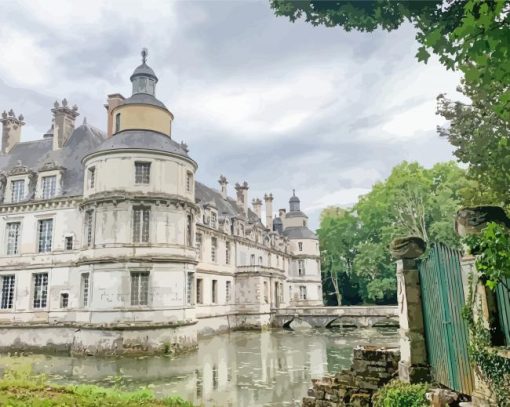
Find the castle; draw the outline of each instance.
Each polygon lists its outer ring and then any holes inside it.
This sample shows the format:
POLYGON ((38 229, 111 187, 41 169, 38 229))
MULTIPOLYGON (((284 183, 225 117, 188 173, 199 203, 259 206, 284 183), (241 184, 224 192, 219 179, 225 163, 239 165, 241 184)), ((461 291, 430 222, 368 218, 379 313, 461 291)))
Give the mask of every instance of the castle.
POLYGON ((292 194, 289 211, 282 209, 274 217, 271 194, 264 195, 265 219, 261 220, 262 200, 254 199, 250 209, 247 182, 235 185, 236 199, 229 197, 227 179, 221 175, 217 190, 194 180, 198 164, 190 157, 187 145, 172 140, 173 115, 155 95, 158 78, 147 62, 143 51, 143 62, 131 75, 132 95, 126 98, 119 94, 109 95, 106 103, 107 125, 106 134, 85 122, 76 128, 78 108, 63 100, 54 104, 51 128, 38 141, 20 142, 24 118, 11 111, 2 113, 2 151, 0 165, 0 349, 58 350, 90 354, 175 351, 196 347, 198 335, 238 328, 259 328, 270 324, 277 308, 322 305, 322 293, 318 239, 307 226, 308 218, 300 209, 300 200, 292 194))

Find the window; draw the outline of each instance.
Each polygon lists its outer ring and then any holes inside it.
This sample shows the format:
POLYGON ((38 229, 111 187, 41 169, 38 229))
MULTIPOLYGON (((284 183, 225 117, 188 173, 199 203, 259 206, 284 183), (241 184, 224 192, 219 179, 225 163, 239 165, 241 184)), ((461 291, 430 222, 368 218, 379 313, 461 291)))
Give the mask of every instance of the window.
POLYGON ((202 258, 202 235, 197 233, 195 237, 195 244, 196 246, 198 259, 201 260, 202 258))
POLYGON ((46 219, 42 220, 39 220, 38 225, 38 252, 41 253, 50 252, 52 249, 52 241, 53 223, 53 219, 46 219))
POLYGON ((95 184, 95 167, 89 167, 87 173, 87 184, 89 189, 90 189, 94 188, 95 184))
POLYGON ((268 254, 268 267, 271 267, 271 261, 272 263, 271 255, 272 254, 268 254))
POLYGON ((225 291, 226 302, 228 305, 231 301, 231 282, 229 281, 226 282, 225 291))
POLYGON ((135 306, 144 305, 148 305, 149 276, 149 272, 136 272, 131 274, 131 305, 135 306))
POLYGON ((302 242, 298 242, 298 247, 299 251, 302 251, 303 249, 303 244, 302 242))
POLYGON ((289 302, 292 301, 292 293, 293 295, 292 291, 292 287, 293 286, 289 285, 289 302))
POLYGON ((264 297, 264 302, 267 303, 269 302, 269 295, 268 284, 265 280, 263 283, 264 297))
POLYGON ((303 220, 303 227, 306 227, 307 226, 306 221, 307 220, 303 220))
POLYGON ((136 243, 144 243, 149 242, 149 227, 150 209, 148 208, 139 207, 133 209, 133 241, 136 243))
POLYGON ((22 201, 24 198, 25 193, 24 191, 25 181, 23 180, 13 180, 15 181, 11 181, 11 202, 14 203, 22 201))
POLYGON ((73 250, 73 236, 66 236, 65 239, 65 250, 73 250))
POLYGON ((83 307, 87 307, 89 303, 89 273, 83 273, 81 276, 81 303, 83 307))
POLYGON ((150 175, 151 163, 145 162, 135 162, 135 183, 138 184, 149 184, 150 182, 150 175))
POLYGON ((298 274, 299 276, 303 276, 305 274, 304 265, 304 261, 302 260, 298 260, 298 274))
POLYGON ((187 216, 186 235, 186 244, 191 247, 193 246, 192 237, 192 229, 193 219, 191 215, 189 213, 187 216))
POLYGON ((115 133, 119 132, 120 130, 120 122, 121 114, 119 113, 118 112, 115 116, 115 133))
POLYGON ((38 274, 34 274, 33 277, 34 296, 33 297, 33 308, 45 308, 47 305, 48 281, 48 273, 40 273, 38 274))
POLYGON ((226 264, 230 264, 230 251, 231 247, 230 242, 226 242, 225 251, 225 262, 226 264))
POLYGON ((250 257, 250 265, 255 265, 255 256, 253 253, 250 257))
POLYGON ((69 296, 69 294, 67 293, 61 293, 60 298, 60 308, 64 308, 62 309, 68 308, 69 296))
POLYGON ((199 278, 196 281, 196 303, 199 304, 203 304, 203 279, 199 278))
POLYGON ((85 240, 87 248, 92 246, 93 238, 93 221, 94 211, 92 210, 87 210, 85 213, 85 240))
POLYGON ((217 303, 217 280, 212 280, 211 293, 211 297, 212 303, 217 303))
POLYGON ((263 263, 263 260, 262 256, 259 256, 258 261, 258 263, 261 267, 263 263))
POLYGON ((318 299, 321 299, 322 297, 322 288, 319 284, 317 287, 318 291, 318 299))
POLYGON ((217 260, 217 238, 213 237, 211 239, 211 260, 212 262, 216 262, 217 260))
POLYGON ((10 222, 6 224, 7 234, 7 246, 6 251, 7 255, 15 255, 19 253, 19 248, 20 226, 21 226, 20 222, 10 222))
POLYGON ((211 227, 216 228, 217 226, 217 216, 215 212, 211 212, 210 225, 211 227))
POLYGON ((190 272, 188 272, 187 275, 187 290, 186 295, 187 303, 188 305, 192 305, 193 293, 194 273, 190 272))
POLYGON ((42 177, 42 198, 44 199, 48 199, 53 198, 56 194, 56 177, 55 175, 53 176, 48 176, 42 177))
POLYGON ((192 173, 188 171, 186 174, 186 191, 189 193, 193 192, 192 191, 193 179, 193 175, 192 173))
POLYGON ((307 298, 307 293, 306 286, 299 286, 299 296, 300 300, 306 300, 307 298))
POLYGON ((1 290, 0 309, 9 309, 13 308, 14 295, 15 283, 15 275, 5 275, 0 277, 1 281, 1 290))

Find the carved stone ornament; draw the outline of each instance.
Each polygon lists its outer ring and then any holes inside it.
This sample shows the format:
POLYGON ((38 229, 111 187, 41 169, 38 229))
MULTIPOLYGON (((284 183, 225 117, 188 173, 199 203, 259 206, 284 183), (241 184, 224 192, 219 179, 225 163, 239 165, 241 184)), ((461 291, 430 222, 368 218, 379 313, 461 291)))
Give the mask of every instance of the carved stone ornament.
POLYGON ((455 231, 461 236, 479 233, 485 226, 489 222, 496 222, 510 228, 510 220, 503 209, 497 206, 478 206, 476 207, 469 207, 460 209, 457 213, 455 221, 455 231))
POLYGON ((17 164, 7 172, 7 175, 10 176, 18 175, 29 174, 33 172, 26 166, 25 167, 19 159, 17 163, 17 164))
POLYGON ((419 257, 425 252, 426 248, 426 242, 422 238, 415 236, 410 236, 412 237, 397 238, 392 241, 390 245, 390 251, 393 257, 397 259, 414 259, 419 257))
POLYGON ((63 167, 58 165, 54 160, 49 159, 47 160, 46 160, 40 168, 39 170, 40 172, 56 170, 62 170, 65 168, 63 167))

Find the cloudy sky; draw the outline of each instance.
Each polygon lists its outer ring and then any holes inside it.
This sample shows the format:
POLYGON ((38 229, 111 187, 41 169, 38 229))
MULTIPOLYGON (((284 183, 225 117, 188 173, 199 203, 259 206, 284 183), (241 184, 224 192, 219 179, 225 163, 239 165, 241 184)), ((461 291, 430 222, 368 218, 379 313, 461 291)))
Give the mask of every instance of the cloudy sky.
POLYGON ((52 103, 65 97, 80 108, 79 124, 86 116, 89 123, 104 130, 106 123, 104 104, 108 93, 130 94, 129 76, 140 61, 140 48, 149 48, 149 63, 159 77, 157 95, 175 115, 173 138, 188 143, 191 155, 199 164, 198 179, 215 188, 220 174, 227 176, 232 196, 234 183, 245 180, 250 184, 249 199, 271 192, 275 195, 275 208, 285 207, 294 187, 310 217, 312 226, 316 228, 321 208, 331 205, 349 205, 369 190, 372 184, 387 177, 392 167, 403 160, 416 160, 427 166, 452 158, 450 145, 436 135, 435 127, 442 122, 435 114, 435 97, 444 91, 453 97, 460 76, 446 70, 434 60, 427 65, 415 61, 417 45, 412 27, 405 27, 393 33, 348 33, 338 28, 314 27, 303 22, 291 23, 286 19, 275 17, 267 1, 91 1, 3 1, 0 17, 0 111, 12 108, 25 116, 27 124, 23 130, 22 141, 40 138, 50 126, 52 103))

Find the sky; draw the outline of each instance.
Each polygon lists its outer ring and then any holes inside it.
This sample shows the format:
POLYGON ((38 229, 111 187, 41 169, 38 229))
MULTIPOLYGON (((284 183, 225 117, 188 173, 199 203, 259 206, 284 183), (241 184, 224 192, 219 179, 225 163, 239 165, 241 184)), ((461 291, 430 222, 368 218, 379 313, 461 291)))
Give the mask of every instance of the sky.
POLYGON ((417 161, 428 167, 437 162, 453 159, 451 146, 437 135, 436 127, 445 123, 435 114, 437 94, 445 93, 454 98, 461 75, 443 68, 434 58, 426 64, 416 62, 417 44, 412 26, 405 26, 391 33, 380 31, 372 33, 346 32, 339 28, 314 27, 304 22, 291 23, 288 19, 275 16, 267 1, 101 1, 16 1, 5 0, 0 15, 0 111, 12 109, 26 118, 21 141, 39 139, 51 125, 51 109, 55 100, 67 99, 79 107, 78 126, 86 116, 88 123, 101 129, 106 128, 106 95, 114 93, 131 94, 130 74, 141 61, 140 51, 144 46, 149 49, 148 63, 159 77, 156 94, 175 116, 171 138, 188 143, 191 157, 198 163, 197 179, 217 189, 219 175, 224 174, 229 182, 229 194, 235 196, 234 183, 248 181, 250 201, 272 192, 275 210, 286 206, 294 188, 310 218, 310 228, 318 228, 321 209, 333 205, 350 206, 376 182, 386 179, 394 165, 404 160, 417 161))

